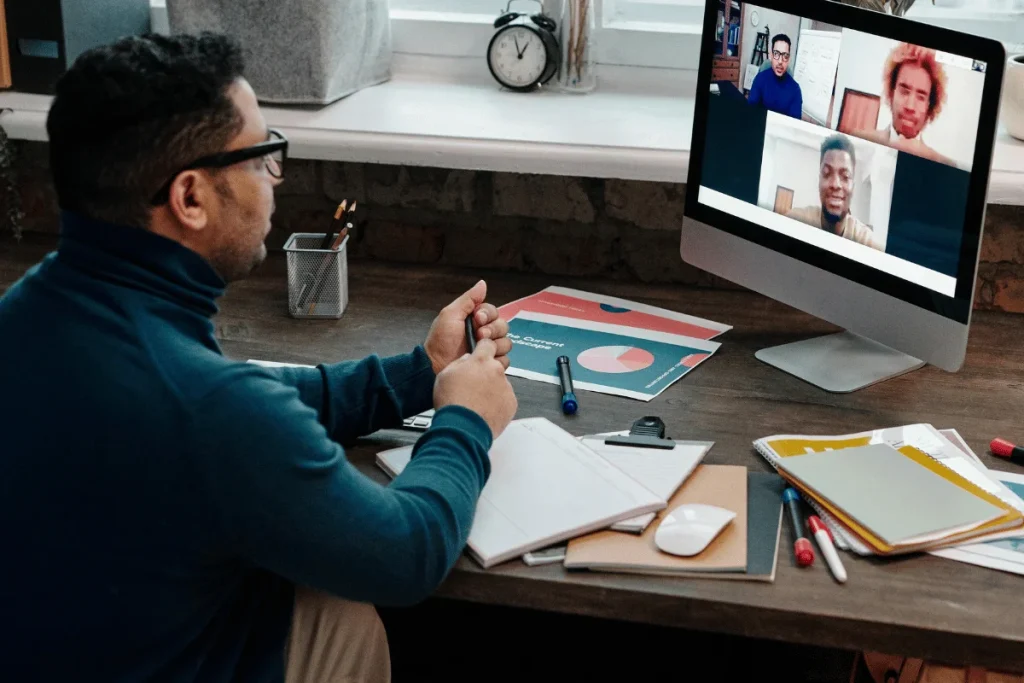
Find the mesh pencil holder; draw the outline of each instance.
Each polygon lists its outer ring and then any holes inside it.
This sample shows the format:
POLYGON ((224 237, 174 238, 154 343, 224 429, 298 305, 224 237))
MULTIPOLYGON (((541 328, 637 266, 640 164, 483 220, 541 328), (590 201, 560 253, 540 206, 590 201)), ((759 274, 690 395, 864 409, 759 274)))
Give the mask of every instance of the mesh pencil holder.
POLYGON ((288 298, 289 313, 296 318, 337 319, 343 315, 348 303, 347 243, 349 238, 345 237, 337 250, 319 248, 324 238, 324 233, 296 233, 291 235, 283 247, 287 262, 288 298))

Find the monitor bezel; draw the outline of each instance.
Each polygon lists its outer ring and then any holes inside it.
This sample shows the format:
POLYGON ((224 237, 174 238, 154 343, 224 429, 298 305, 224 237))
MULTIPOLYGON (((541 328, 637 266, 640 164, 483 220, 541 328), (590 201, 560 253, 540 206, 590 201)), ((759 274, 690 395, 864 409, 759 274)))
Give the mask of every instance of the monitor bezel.
POLYGON ((714 208, 700 204, 698 200, 704 151, 703 141, 707 128, 711 78, 718 0, 706 0, 694 109, 692 141, 689 159, 684 215, 763 247, 780 253, 960 323, 968 324, 973 303, 988 187, 998 122, 999 103, 1006 59, 1005 50, 1001 42, 829 0, 802 2, 791 0, 760 0, 753 5, 892 39, 921 45, 987 63, 973 163, 969 182, 955 294, 951 297, 907 280, 714 208))

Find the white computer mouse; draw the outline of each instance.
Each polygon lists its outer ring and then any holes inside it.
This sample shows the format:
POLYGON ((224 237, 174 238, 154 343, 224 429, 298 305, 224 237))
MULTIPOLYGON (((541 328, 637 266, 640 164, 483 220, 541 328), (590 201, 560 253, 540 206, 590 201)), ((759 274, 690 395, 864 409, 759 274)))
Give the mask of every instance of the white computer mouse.
POLYGON ((671 510, 663 518, 655 532, 654 540, 657 547, 667 553, 683 556, 695 556, 706 548, 736 516, 735 512, 720 507, 703 504, 683 504, 671 510))

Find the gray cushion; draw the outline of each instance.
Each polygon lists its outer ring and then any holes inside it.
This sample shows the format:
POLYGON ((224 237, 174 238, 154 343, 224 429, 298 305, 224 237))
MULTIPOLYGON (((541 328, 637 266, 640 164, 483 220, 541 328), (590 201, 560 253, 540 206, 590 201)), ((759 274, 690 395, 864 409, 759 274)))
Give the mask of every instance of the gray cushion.
POLYGON ((245 52, 247 78, 261 102, 288 104, 327 104, 365 87, 389 80, 392 55, 388 0, 167 0, 169 26, 172 33, 196 33, 206 30, 229 34, 239 41, 245 52))

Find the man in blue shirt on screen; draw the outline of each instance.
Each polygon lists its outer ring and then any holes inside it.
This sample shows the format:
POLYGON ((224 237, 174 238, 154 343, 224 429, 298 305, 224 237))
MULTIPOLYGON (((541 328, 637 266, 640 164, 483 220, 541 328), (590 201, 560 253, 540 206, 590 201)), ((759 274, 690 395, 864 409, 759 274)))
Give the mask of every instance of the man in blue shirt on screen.
POLYGON ((771 111, 798 119, 802 118, 802 94, 800 86, 787 71, 791 54, 791 40, 786 34, 777 34, 772 41, 772 51, 770 56, 771 68, 760 72, 753 81, 748 98, 750 104, 760 105, 771 111))

